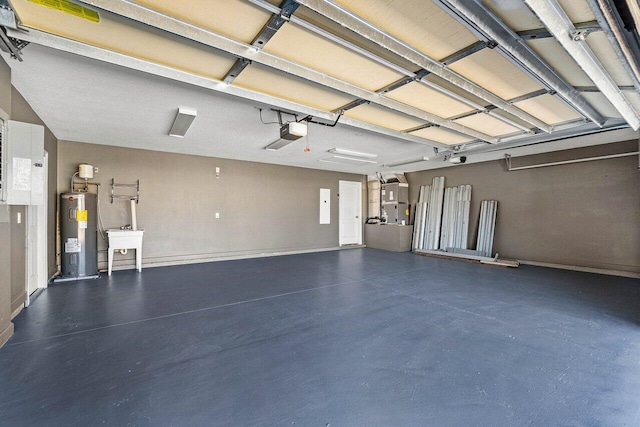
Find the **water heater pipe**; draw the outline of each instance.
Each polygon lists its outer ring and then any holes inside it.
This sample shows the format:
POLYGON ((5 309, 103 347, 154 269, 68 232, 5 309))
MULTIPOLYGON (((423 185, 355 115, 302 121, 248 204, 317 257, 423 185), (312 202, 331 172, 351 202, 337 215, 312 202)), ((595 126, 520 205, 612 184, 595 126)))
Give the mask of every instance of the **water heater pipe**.
POLYGON ((132 199, 130 200, 131 208, 131 226, 133 231, 137 231, 137 223, 136 204, 136 199, 132 199))

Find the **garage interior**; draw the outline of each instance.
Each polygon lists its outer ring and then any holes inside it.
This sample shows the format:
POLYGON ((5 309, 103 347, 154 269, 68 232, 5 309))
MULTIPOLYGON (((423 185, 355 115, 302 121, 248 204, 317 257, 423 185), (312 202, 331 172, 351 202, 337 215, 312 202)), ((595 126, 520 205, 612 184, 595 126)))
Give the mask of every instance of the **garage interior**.
POLYGON ((0 0, 0 125, 2 148, 0 237, 0 423, 10 425, 572 425, 637 425, 640 419, 640 145, 640 6, 633 0, 283 0, 244 0, 173 2, 162 0, 0 0), (483 217, 481 201, 498 202, 489 261, 516 260, 519 268, 490 265, 447 253, 421 253, 415 238, 424 189, 440 177, 446 187, 472 186, 462 256, 479 248, 483 217), (68 275, 69 253, 87 253, 65 235, 66 200, 97 197, 96 210, 73 209, 74 225, 96 222, 91 274, 68 275), (394 225, 371 200, 371 193, 394 181, 407 188, 407 219, 394 225), (113 244, 120 232, 138 231, 142 249, 113 244), (41 144, 25 155, 19 128, 41 144))

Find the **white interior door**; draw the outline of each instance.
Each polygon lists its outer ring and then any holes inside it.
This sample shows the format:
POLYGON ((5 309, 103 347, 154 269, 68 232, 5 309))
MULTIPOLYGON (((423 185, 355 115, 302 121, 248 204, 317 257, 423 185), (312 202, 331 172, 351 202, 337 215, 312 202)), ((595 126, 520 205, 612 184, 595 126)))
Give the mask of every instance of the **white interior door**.
POLYGON ((362 244, 362 182, 339 181, 339 245, 358 244, 362 244))
MULTIPOLYGON (((29 306, 30 302, 30 296, 39 288, 46 288, 48 280, 47 257, 47 205, 46 201, 38 205, 29 205, 27 208, 27 224, 26 231, 27 235, 26 239, 27 243, 26 248, 26 295, 25 306, 29 306)), ((43 166, 43 173, 44 187, 46 190, 48 183, 48 153, 45 152, 43 166)))

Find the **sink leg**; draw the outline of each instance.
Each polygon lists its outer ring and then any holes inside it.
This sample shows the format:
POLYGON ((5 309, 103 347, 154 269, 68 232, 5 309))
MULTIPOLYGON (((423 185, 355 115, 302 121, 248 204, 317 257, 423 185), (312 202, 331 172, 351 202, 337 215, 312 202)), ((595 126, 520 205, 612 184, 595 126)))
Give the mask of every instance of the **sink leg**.
POLYGON ((112 249, 108 249, 108 276, 111 276, 113 263, 114 253, 112 249))

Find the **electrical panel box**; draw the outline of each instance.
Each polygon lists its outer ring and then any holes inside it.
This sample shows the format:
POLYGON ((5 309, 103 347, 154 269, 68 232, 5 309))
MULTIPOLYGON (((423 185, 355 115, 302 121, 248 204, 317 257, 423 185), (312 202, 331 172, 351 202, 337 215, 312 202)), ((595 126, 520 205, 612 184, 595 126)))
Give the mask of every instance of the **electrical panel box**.
POLYGON ((1 199, 9 205, 40 205, 44 203, 44 126, 12 121, 6 121, 3 135, 6 140, 2 140, 2 164, 1 199))

